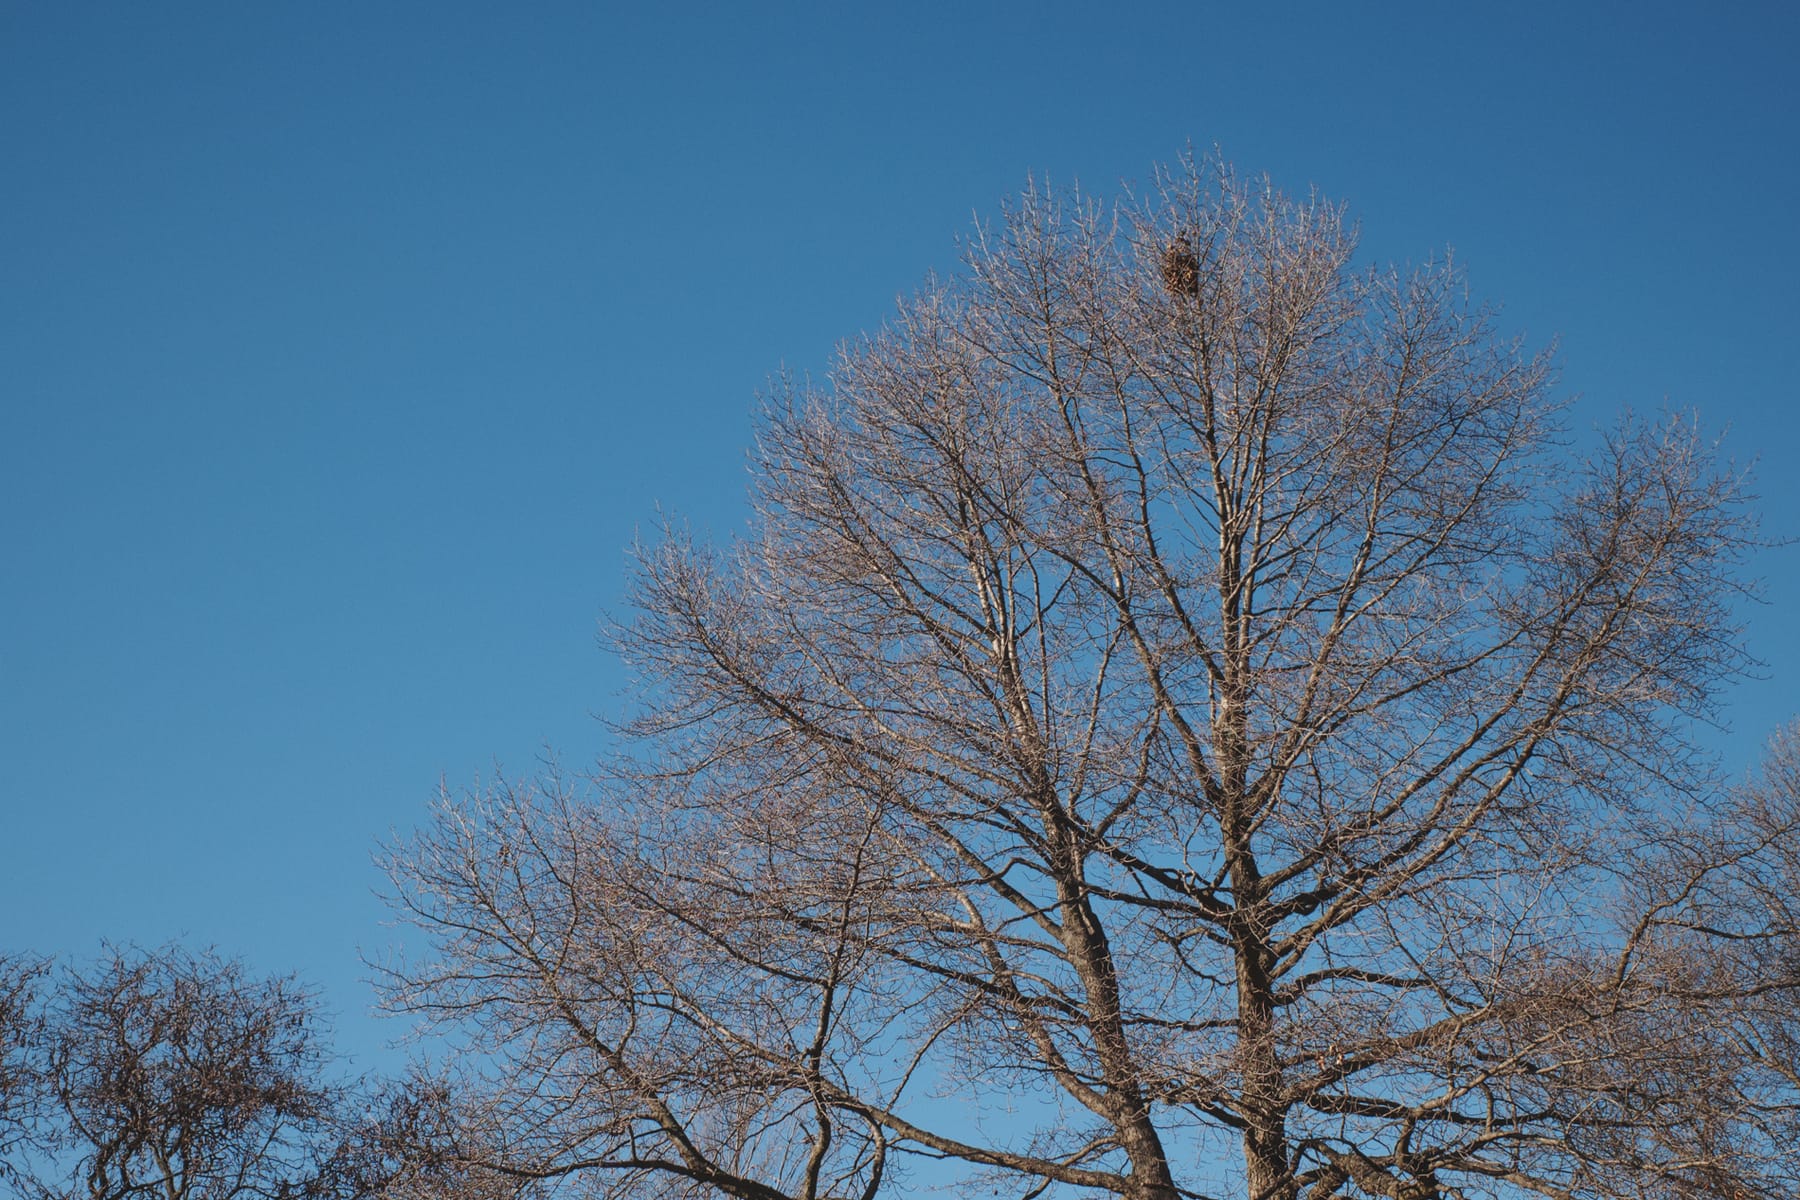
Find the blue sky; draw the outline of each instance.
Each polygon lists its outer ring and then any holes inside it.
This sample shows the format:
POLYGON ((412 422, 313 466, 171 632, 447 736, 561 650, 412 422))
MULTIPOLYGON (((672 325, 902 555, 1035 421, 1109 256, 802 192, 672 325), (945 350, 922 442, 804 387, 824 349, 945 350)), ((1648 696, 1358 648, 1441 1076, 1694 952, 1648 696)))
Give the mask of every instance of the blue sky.
MULTIPOLYGON (((376 839, 417 824, 436 785, 530 768, 549 747, 574 766, 600 753, 625 680, 595 643, 634 535, 670 511, 722 536, 740 525, 754 395, 772 370, 824 371, 836 341, 873 327, 929 271, 955 268, 955 237, 1036 174, 1106 195, 1192 144, 1353 206, 1368 261, 1421 259, 1453 245, 1479 295, 1504 304, 1503 323, 1538 344, 1557 337, 1578 426, 1606 421, 1619 407, 1691 406, 1758 470, 1766 533, 1798 535, 1800 190, 1799 10, 1787 4, 1230 5, 532 6, 392 4, 12 5, 0 9, 0 818, 0 947, 86 955, 104 938, 205 943, 314 980, 338 1014, 344 1048, 371 1062, 394 1029, 369 1021, 359 955, 390 943, 370 858, 376 839)), ((1755 563, 1768 602, 1747 614, 1766 677, 1733 690, 1722 753, 1738 764, 1800 706, 1800 550, 1769 550, 1755 563)))

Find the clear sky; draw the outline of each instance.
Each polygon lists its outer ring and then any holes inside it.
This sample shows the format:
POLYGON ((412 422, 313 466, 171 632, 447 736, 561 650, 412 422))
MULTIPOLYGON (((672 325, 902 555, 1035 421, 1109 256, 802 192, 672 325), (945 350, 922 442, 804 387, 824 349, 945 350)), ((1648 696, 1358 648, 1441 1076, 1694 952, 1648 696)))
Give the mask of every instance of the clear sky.
MULTIPOLYGON (((575 767, 602 751, 624 679, 595 643, 635 532, 668 510, 723 536, 740 525, 754 395, 772 370, 825 371, 835 342, 870 328, 929 271, 955 268, 955 237, 1036 174, 1106 195, 1192 144, 1353 206, 1369 261, 1421 259, 1453 245, 1479 295, 1504 303, 1503 323, 1538 344, 1557 336, 1578 425, 1604 422, 1620 407, 1693 406, 1740 460, 1757 460, 1767 534, 1800 535, 1800 337, 1799 8, 1789 3, 1694 4, 644 5, 372 4, 5 4, 0 14, 0 947, 86 955, 104 938, 205 943, 314 980, 339 1014, 340 1042, 368 1063, 393 1029, 369 1021, 359 955, 390 944, 370 857, 378 837, 415 825, 440 778, 459 788, 496 768, 524 774, 549 747, 575 767)), ((1723 754, 1737 765, 1800 706, 1800 550, 1769 550, 1757 563, 1768 603, 1747 613, 1767 677, 1733 690, 1723 754)))

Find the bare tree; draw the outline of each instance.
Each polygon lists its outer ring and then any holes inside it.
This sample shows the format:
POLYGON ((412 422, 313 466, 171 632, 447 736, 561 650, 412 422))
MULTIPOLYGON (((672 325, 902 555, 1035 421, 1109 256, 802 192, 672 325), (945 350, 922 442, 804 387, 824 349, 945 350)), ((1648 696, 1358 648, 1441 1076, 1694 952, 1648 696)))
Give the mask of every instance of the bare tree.
POLYGON ((6 1159, 10 1178, 20 1196, 62 1200, 245 1200, 325 1196, 341 1134, 345 1090, 327 1081, 323 1018, 313 997, 290 977, 253 978, 238 963, 169 946, 153 952, 114 949, 88 969, 65 968, 41 979, 39 992, 20 993, 13 1020, 17 1073, 27 1100, 6 1159))
POLYGON ((1686 420, 1624 421, 1589 448, 1559 430, 1550 362, 1501 337, 1448 261, 1409 271, 1357 268, 1343 210, 1187 162, 1115 209, 1034 189, 967 246, 966 272, 907 301, 886 330, 845 350, 827 389, 783 383, 758 429, 752 534, 714 548, 673 529, 638 557, 634 617, 620 631, 643 701, 621 756, 580 787, 559 778, 442 802, 433 828, 392 855, 398 904, 429 933, 430 952, 390 964, 390 1003, 462 1033, 487 1059, 461 1120, 473 1158, 517 1179, 568 1180, 583 1195, 847 1198, 950 1177, 1028 1196, 1088 1191, 1140 1198, 1734 1197, 1792 1195, 1794 1152, 1778 1138, 1795 1095, 1790 1043, 1746 1040, 1742 1001, 1786 996, 1792 968, 1719 949, 1735 937, 1766 945, 1791 915, 1749 902, 1744 838, 1792 853, 1795 813, 1725 799, 1683 732, 1744 661, 1730 613, 1750 529, 1739 482, 1686 420))
POLYGON ((32 1053, 40 1027, 36 989, 46 967, 42 962, 21 954, 0 953, 0 1183, 18 1182, 14 1165, 27 1143, 35 1118, 39 1088, 32 1053))

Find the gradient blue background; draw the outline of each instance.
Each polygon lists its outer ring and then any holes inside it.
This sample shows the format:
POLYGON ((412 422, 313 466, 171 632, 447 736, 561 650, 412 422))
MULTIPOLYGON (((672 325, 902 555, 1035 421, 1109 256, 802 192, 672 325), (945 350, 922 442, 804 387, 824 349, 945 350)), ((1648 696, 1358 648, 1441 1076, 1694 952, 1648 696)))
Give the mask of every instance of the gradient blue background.
MULTIPOLYGON (((778 366, 823 372, 836 340, 879 325, 896 295, 955 263, 954 237, 1038 172, 1107 195, 1193 144, 1354 206, 1369 261, 1420 259, 1454 245, 1478 294, 1505 303, 1503 323, 1539 344, 1558 336, 1578 427, 1606 421, 1620 407, 1694 406, 1740 459, 1757 458, 1767 533, 1800 534, 1795 330, 1800 321, 1795 5, 1346 4, 670 7, 421 4, 13 5, 0 6, 0 946, 83 956, 104 938, 205 943, 314 980, 339 1016, 341 1045, 363 1063, 389 1061, 358 957, 391 943, 369 857, 378 838, 417 823, 440 777, 461 788, 496 767, 526 773, 549 747, 574 767, 600 753, 625 680, 594 642, 599 617, 617 599, 626 545, 665 508, 723 536, 740 525, 753 393, 778 366)), ((1800 705, 1800 561, 1774 549, 1757 561, 1768 603, 1747 613, 1767 677, 1733 690, 1720 750, 1737 767, 1800 705)))

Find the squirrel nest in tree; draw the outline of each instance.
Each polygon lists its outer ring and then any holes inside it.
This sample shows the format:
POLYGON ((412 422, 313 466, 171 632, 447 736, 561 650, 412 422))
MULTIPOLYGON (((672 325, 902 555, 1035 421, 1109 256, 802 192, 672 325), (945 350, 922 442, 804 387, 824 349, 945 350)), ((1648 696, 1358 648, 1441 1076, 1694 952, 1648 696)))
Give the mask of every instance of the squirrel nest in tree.
POLYGON ((1164 252, 1161 265, 1162 278, 1166 288, 1172 295, 1198 297, 1200 288, 1199 265, 1196 257, 1183 241, 1178 240, 1170 243, 1164 252))

